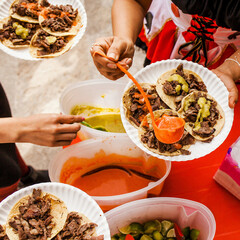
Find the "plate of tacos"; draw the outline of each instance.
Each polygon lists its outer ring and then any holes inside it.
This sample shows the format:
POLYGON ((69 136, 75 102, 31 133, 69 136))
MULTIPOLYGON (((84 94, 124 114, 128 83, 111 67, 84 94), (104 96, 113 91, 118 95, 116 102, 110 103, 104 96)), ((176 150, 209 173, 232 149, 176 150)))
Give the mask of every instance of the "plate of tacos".
POLYGON ((166 144, 159 141, 156 137, 154 132, 151 118, 146 106, 144 99, 139 91, 133 83, 129 82, 124 91, 121 104, 121 116, 123 124, 127 134, 136 145, 148 154, 165 160, 176 161, 186 161, 205 156, 216 149, 227 137, 232 127, 234 112, 228 105, 228 92, 222 81, 212 72, 206 68, 198 64, 184 60, 164 60, 150 65, 138 72, 135 77, 147 95, 156 121, 163 118, 170 117, 182 118, 185 120, 184 133, 179 141, 171 144, 166 144))
POLYGON ((87 18, 85 10, 80 0, 55 0, 3 0, 0 4, 0 49, 12 56, 22 59, 29 60, 39 60, 45 58, 51 58, 59 56, 65 53, 77 44, 84 34, 87 23, 87 18))
POLYGON ((40 184, 36 184, 18 191, 8 197, 0 203, 0 237, 6 237, 1 239, 19 240, 36 239, 56 240, 61 239, 81 239, 110 240, 110 233, 107 221, 102 211, 95 201, 83 191, 69 185, 58 183, 44 183, 40 184))

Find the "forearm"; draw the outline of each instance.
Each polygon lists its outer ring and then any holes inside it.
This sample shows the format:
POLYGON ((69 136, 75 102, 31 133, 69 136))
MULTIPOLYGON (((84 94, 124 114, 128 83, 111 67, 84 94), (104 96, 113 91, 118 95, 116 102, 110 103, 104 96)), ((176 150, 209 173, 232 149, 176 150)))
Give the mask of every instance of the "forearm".
POLYGON ((0 118, 0 143, 13 143, 18 141, 19 137, 22 133, 21 126, 20 128, 21 122, 20 124, 21 120, 16 118, 0 118))
POLYGON ((224 60, 226 61, 221 65, 218 68, 218 70, 222 71, 229 75, 234 81, 236 81, 240 79, 240 49, 238 49, 235 53, 228 58, 228 60, 224 60))
POLYGON ((112 9, 112 19, 113 35, 122 38, 126 38, 134 43, 136 41, 137 37, 140 32, 143 25, 143 20, 151 3, 151 0, 137 0, 139 1, 131 0, 114 0, 113 6, 112 9))

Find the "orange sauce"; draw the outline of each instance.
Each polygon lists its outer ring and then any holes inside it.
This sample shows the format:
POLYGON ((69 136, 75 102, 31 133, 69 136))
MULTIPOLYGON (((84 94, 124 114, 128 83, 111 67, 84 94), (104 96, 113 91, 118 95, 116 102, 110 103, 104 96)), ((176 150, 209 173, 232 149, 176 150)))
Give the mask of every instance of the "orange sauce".
POLYGON ((125 156, 124 155, 112 154, 106 155, 102 149, 92 158, 83 158, 71 157, 63 165, 60 176, 60 182, 69 184, 78 188, 79 188, 92 196, 109 196, 127 193, 138 190, 147 186, 151 182, 158 180, 166 173, 166 166, 164 161, 153 157, 145 158, 141 156, 137 158, 125 156), (153 179, 147 179, 150 175, 153 179), (89 175, 85 174, 91 172, 89 175), (145 174, 143 178, 142 174, 145 174))

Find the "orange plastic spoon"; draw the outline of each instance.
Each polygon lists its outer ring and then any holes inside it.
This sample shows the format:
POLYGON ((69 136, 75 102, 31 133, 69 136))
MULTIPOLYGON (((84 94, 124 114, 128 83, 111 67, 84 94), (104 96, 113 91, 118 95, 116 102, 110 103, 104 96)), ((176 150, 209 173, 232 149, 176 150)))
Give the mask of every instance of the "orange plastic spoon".
MULTIPOLYGON (((175 143, 180 140, 183 135, 185 122, 182 118, 177 117, 173 117, 166 115, 164 116, 166 117, 162 117, 157 120, 158 126, 157 125, 155 121, 153 111, 147 96, 140 85, 137 81, 123 66, 118 63, 116 63, 117 67, 129 77, 137 87, 144 98, 147 107, 150 114, 155 135, 158 140, 163 143, 170 144, 175 143)), ((100 52, 96 51, 93 55, 98 54, 110 60, 106 55, 100 52)))

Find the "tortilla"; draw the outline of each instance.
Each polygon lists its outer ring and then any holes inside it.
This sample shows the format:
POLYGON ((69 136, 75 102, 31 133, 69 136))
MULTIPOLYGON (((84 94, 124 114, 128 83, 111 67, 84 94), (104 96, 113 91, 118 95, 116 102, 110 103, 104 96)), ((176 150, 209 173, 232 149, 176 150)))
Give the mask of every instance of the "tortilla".
MULTIPOLYGON (((131 121, 132 113, 130 110, 131 105, 132 101, 132 96, 131 98, 130 92, 132 89, 136 89, 138 88, 134 85, 133 85, 124 93, 122 101, 123 101, 123 105, 125 112, 126 119, 136 128, 140 127, 132 120, 131 121)), ((154 94, 158 96, 156 97, 159 97, 157 93, 156 90, 156 86, 154 84, 146 83, 140 83, 140 85, 142 88, 146 88, 149 92, 149 90, 153 90, 156 92, 152 94, 154 94)), ((161 105, 159 109, 153 109, 154 112, 154 110, 165 109, 169 107, 167 106, 166 106, 160 98, 160 105, 161 105)), ((145 102, 144 104, 146 105, 145 102)), ((140 126, 140 121, 139 124, 140 126)), ((150 103, 151 105, 151 102, 150 103)))
POLYGON ((67 39, 68 41, 68 42, 60 51, 53 53, 45 55, 38 55, 38 51, 43 49, 44 48, 34 46, 34 41, 35 43, 39 35, 40 31, 42 31, 43 30, 39 29, 32 38, 30 45, 30 53, 32 57, 37 58, 51 58, 59 56, 63 54, 68 51, 72 47, 73 43, 73 37, 75 36, 65 36, 59 37, 61 36, 56 36, 56 38, 62 38, 62 37, 67 39))
MULTIPOLYGON (((158 147, 157 149, 149 147, 148 144, 143 142, 142 140, 142 136, 149 130, 153 130, 152 122, 150 114, 151 113, 147 114, 144 120, 141 124, 138 130, 138 134, 140 141, 144 146, 145 147, 152 152, 156 153, 160 155, 169 156, 175 156, 184 154, 181 151, 181 150, 177 150, 173 152, 166 151, 161 153, 158 147), (142 125, 144 125, 144 121, 147 121, 149 125, 149 127, 147 128, 142 125)), ((175 116, 179 116, 177 112, 173 110, 167 109, 163 109, 165 110, 158 110, 153 112, 155 119, 157 119, 161 117, 164 114, 175 116)), ((183 145, 183 146, 181 149, 184 151, 188 152, 187 149, 195 142, 194 140, 190 143, 192 144, 183 145)), ((184 137, 188 135, 188 134, 186 131, 184 134, 184 137)), ((183 138, 178 142, 176 143, 180 143, 183 138)), ((165 145, 169 145, 171 144, 167 144, 165 145)), ((156 139, 155 135, 154 138, 156 139)), ((193 139, 192 136, 191 139, 193 139)))
POLYGON ((9 240, 9 239, 6 233, 6 226, 5 225, 1 225, 0 223, 0 239, 5 240, 9 240))
MULTIPOLYGON (((52 222, 55 224, 51 232, 51 236, 46 239, 49 240, 53 238, 57 233, 61 231, 65 223, 67 217, 68 211, 66 206, 64 202, 57 197, 53 195, 48 193, 42 192, 40 197, 43 199, 50 199, 51 204, 51 208, 50 215, 53 216, 52 222)), ((20 214, 19 207, 27 204, 28 203, 28 199, 30 198, 32 194, 31 194, 21 198, 13 207, 10 212, 7 219, 6 230, 6 232, 10 240, 19 240, 19 237, 17 232, 9 225, 9 221, 20 214)))
POLYGON ((80 18, 79 12, 75 20, 77 24, 74 26, 72 26, 70 30, 66 32, 59 31, 53 32, 50 28, 46 27, 44 27, 43 28, 42 23, 45 19, 40 13, 39 17, 39 24, 41 25, 42 29, 49 33, 50 34, 56 36, 62 36, 77 35, 78 32, 82 25, 81 20, 81 16, 80 18))
MULTIPOLYGON (((156 85, 156 89, 158 93, 161 98, 171 109, 176 110, 177 110, 177 105, 175 102, 177 96, 168 95, 164 92, 163 87, 164 83, 168 80, 171 75, 176 74, 177 74, 177 68, 168 71, 161 75, 157 81, 156 85)), ((184 69, 183 70, 184 73, 188 78, 190 74, 191 74, 195 76, 197 81, 203 83, 203 81, 199 75, 198 75, 194 72, 190 70, 184 69)), ((189 88, 189 92, 191 90, 190 86, 189 88)))
MULTIPOLYGON (((24 48, 29 47, 30 43, 28 44, 27 43, 23 45, 14 45, 12 41, 9 39, 5 39, 1 41, 3 45, 7 46, 6 47, 15 49, 16 48, 24 48)), ((6 24, 11 20, 11 17, 7 17, 3 19, 0 22, 0 29, 3 29, 3 25, 6 24)), ((18 23, 22 25, 26 25, 26 23, 25 22, 21 22, 18 20, 16 20, 12 19, 13 21, 18 23)), ((40 26, 38 24, 34 24, 36 27, 37 30, 38 27, 36 26, 40 26)), ((20 37, 19 39, 21 39, 20 37)), ((30 40, 28 41, 30 42, 30 40)))
POLYGON ((68 239, 80 239, 84 238, 84 235, 90 237, 97 236, 96 230, 97 224, 91 222, 84 214, 76 212, 71 212, 69 213, 64 226, 62 230, 53 238, 53 240, 62 239, 62 234, 64 237, 64 233, 67 232, 72 235, 68 235, 68 239), (87 227, 86 228, 82 225, 85 225, 85 223, 87 227), (75 229, 78 229, 76 232, 75 229), (72 233, 73 231, 73 235, 72 233))
MULTIPOLYGON (((17 19, 21 21, 32 23, 39 23, 38 19, 35 19, 31 17, 27 16, 21 16, 16 13, 14 13, 12 8, 13 8, 14 5, 19 3, 19 0, 14 0, 14 1, 10 7, 10 11, 9 13, 11 17, 17 19)), ((37 3, 39 2, 36 0, 36 4, 37 3)))
POLYGON ((182 100, 181 107, 178 112, 179 115, 184 118, 186 117, 185 115, 184 106, 189 99, 196 98, 198 95, 199 94, 204 97, 205 95, 207 99, 214 101, 217 103, 216 108, 219 112, 219 119, 218 117, 217 122, 213 127, 214 129, 215 127, 215 131, 211 136, 207 137, 202 137, 193 132, 194 124, 194 122, 186 121, 185 127, 188 132, 196 139, 201 141, 205 141, 210 140, 214 137, 218 135, 222 129, 224 125, 225 121, 225 117, 223 109, 221 107, 213 97, 207 93, 198 91, 194 91, 188 95, 182 100))

